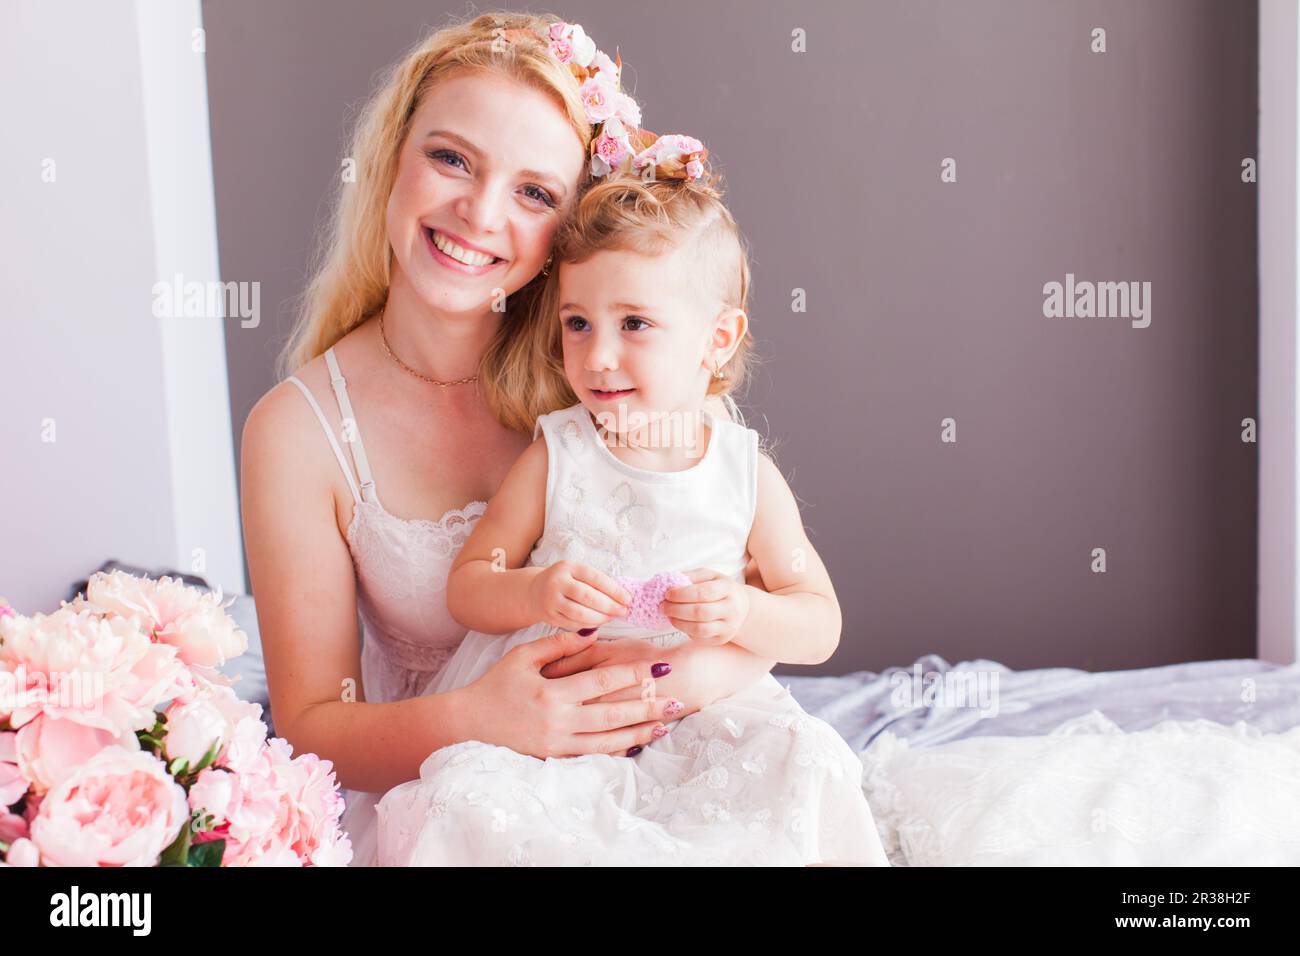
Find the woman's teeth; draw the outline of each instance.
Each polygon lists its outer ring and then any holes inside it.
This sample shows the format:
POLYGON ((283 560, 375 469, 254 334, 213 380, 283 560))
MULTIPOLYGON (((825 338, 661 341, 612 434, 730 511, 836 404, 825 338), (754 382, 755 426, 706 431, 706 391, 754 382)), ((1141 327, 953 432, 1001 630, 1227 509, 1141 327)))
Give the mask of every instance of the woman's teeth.
POLYGON ((478 252, 467 250, 452 242, 434 230, 431 230, 434 244, 442 252, 450 257, 467 265, 474 266, 481 266, 490 264, 497 261, 496 257, 489 256, 478 252))

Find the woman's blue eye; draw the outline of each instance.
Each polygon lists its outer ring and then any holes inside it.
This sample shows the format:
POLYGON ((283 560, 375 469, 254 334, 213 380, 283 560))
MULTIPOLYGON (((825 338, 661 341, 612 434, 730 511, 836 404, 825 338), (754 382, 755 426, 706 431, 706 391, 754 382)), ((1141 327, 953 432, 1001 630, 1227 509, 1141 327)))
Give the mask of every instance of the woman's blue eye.
MULTIPOLYGON (((438 149, 425 153, 432 160, 436 160, 454 168, 465 169, 464 157, 452 150, 444 149, 438 149)), ((555 208, 557 204, 548 192, 541 187, 531 184, 525 189, 532 191, 527 193, 531 199, 542 203, 550 208, 555 208)))
POLYGON ((549 207, 554 208, 557 204, 547 191, 537 186, 531 185, 525 188, 535 190, 536 194, 531 196, 549 207))
MULTIPOLYGON (((430 158, 441 160, 445 157, 451 157, 459 161, 463 164, 463 158, 457 153, 450 150, 443 149, 441 150, 436 150, 426 153, 430 158)), ((447 163, 447 165, 456 165, 452 163, 447 163)), ((462 164, 461 166, 455 168, 464 168, 462 164)))

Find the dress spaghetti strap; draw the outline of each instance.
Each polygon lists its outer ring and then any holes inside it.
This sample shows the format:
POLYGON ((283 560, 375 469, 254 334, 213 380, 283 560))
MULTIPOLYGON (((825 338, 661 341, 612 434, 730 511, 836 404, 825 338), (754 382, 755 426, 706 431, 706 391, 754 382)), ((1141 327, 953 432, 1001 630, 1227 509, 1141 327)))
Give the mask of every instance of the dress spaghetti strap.
POLYGON ((291 376, 286 380, 294 383, 307 399, 319 420, 334 453, 345 476, 355 501, 360 502, 361 498, 354 478, 341 449, 326 418, 311 392, 303 382, 295 376, 291 376))
POLYGON ((343 421, 344 430, 348 429, 350 422, 352 439, 349 443, 360 484, 361 495, 366 501, 378 502, 375 485, 363 444, 346 388, 346 381, 341 371, 332 346, 325 354, 326 360, 331 372, 331 383, 337 399, 343 421))

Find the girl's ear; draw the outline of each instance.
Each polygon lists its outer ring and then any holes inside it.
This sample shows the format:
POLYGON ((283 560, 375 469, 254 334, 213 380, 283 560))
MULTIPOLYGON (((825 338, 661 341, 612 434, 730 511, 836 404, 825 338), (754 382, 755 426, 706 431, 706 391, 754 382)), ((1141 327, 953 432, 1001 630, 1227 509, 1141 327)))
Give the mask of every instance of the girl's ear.
POLYGON ((710 340, 711 359, 716 361, 719 365, 724 364, 729 360, 747 333, 748 318, 745 312, 738 308, 723 310, 715 320, 713 333, 710 340))

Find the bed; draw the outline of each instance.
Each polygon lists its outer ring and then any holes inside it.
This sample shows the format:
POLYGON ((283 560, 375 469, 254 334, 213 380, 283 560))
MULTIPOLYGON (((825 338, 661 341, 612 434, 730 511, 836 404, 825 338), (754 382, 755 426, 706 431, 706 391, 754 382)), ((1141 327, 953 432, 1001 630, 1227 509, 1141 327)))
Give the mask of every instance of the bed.
MULTIPOLYGON (((908 665, 831 677, 776 675, 808 712, 832 725, 863 759, 863 787, 892 863, 902 866, 1016 865, 1300 865, 1300 666, 1281 666, 1250 659, 1191 662, 1150 668, 1094 673, 1065 667, 1015 671, 989 659, 951 663, 926 654, 908 665), (951 690, 963 686, 995 692, 958 701, 951 690), (926 685, 946 690, 926 698, 926 685)), ((253 599, 239 594, 229 611, 249 636, 249 652, 226 667, 240 696, 261 703, 273 731, 253 599)))

